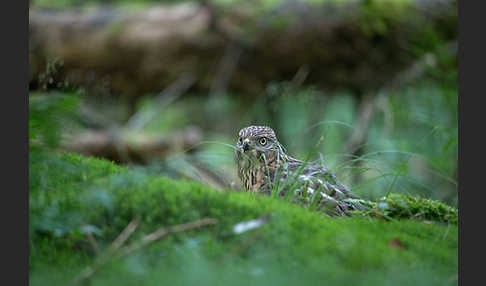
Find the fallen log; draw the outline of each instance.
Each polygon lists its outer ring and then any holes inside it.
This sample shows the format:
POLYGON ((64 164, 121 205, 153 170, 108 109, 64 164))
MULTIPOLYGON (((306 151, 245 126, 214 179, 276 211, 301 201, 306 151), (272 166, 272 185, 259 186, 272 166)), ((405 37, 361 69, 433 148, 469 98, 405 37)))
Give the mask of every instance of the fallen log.
POLYGON ((29 11, 29 42, 30 88, 40 88, 79 85, 117 94, 136 96, 160 91, 186 73, 194 74, 198 80, 191 89, 204 92, 223 92, 227 90, 254 95, 262 93, 270 82, 291 80, 300 71, 305 70, 304 83, 328 90, 344 88, 362 93, 379 88, 428 51, 457 38, 457 0, 410 1, 351 1, 320 4, 291 1, 263 11, 247 3, 225 8, 189 3, 166 6, 159 5, 142 11, 130 12, 111 7, 105 7, 93 10, 55 10, 32 7, 29 11))
POLYGON ((62 150, 80 153, 91 156, 106 158, 113 161, 121 163, 133 162, 144 163, 154 159, 166 158, 167 156, 182 152, 188 152, 196 150, 195 146, 202 141, 202 131, 196 127, 189 127, 182 130, 165 135, 150 135, 142 132, 142 131, 118 129, 89 130, 69 136, 62 141, 59 147, 62 150))

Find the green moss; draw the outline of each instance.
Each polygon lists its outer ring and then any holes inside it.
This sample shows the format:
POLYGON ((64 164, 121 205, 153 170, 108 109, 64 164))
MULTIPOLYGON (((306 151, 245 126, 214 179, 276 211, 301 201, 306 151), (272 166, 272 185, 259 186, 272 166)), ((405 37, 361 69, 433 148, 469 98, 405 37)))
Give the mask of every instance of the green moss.
POLYGON ((430 221, 437 223, 445 223, 458 224, 458 210, 455 208, 438 201, 404 194, 390 194, 376 202, 361 200, 349 199, 349 201, 356 201, 362 204, 368 211, 362 212, 355 212, 356 214, 369 215, 380 218, 391 219, 414 219, 430 221))
MULTIPOLYGON (((162 177, 151 176, 114 165, 108 161, 74 155, 31 152, 30 161, 31 178, 30 197, 30 259, 31 285, 61 285, 73 278, 84 266, 92 263, 94 252, 87 240, 86 233, 91 232, 101 249, 105 248, 134 217, 139 219, 140 225, 127 244, 160 227, 187 222, 206 217, 216 218, 220 222, 214 226, 172 235, 124 258, 114 259, 92 277, 90 285, 151 285, 163 282, 173 285, 228 285, 269 284, 288 285, 298 283, 311 284, 317 281, 327 281, 341 285, 408 285, 451 285, 457 272, 457 225, 440 226, 413 220, 386 220, 367 217, 332 218, 277 199, 244 193, 214 191, 207 186, 191 181, 177 181, 162 177), (270 220, 261 227, 239 234, 233 233, 232 228, 236 223, 257 218, 269 214, 270 220), (393 238, 401 241, 403 248, 389 246, 393 238)), ((438 207, 434 202, 427 202, 426 209, 438 207)), ((419 204, 423 201, 406 200, 411 205, 419 204)))
MULTIPOLYGON (((458 220, 458 210, 452 207, 437 201, 419 197, 415 197, 410 195, 396 194, 390 194, 380 202, 386 204, 381 208, 387 216, 398 218, 409 218, 422 219, 440 222, 447 222, 457 224, 458 220)), ((378 204, 377 208, 380 208, 378 204)))

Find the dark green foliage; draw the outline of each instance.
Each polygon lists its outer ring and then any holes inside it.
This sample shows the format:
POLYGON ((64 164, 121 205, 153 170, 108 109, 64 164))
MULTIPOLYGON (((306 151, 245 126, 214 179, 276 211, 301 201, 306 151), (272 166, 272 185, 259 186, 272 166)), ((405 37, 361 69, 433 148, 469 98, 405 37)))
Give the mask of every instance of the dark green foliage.
MULTIPOLYGON (((245 193, 216 191, 199 183, 188 181, 176 181, 163 177, 156 177, 116 166, 108 161, 68 154, 56 154, 32 151, 30 158, 30 245, 31 285, 64 285, 92 261, 94 254, 92 247, 87 241, 87 233, 92 233, 102 250, 107 247, 133 218, 139 219, 140 225, 128 243, 163 226, 179 224, 205 217, 218 218, 219 224, 199 230, 174 235, 121 259, 114 259, 93 276, 90 285, 150 285, 163 283, 181 285, 225 285, 229 283, 239 285, 275 283, 282 285, 300 283, 309 284, 324 280, 342 285, 397 285, 452 285, 456 283, 457 263, 457 225, 439 226, 412 220, 390 221, 360 217, 335 219, 277 199, 245 193), (270 214, 270 220, 262 227, 237 235, 232 232, 232 227, 239 222, 258 218, 270 214), (404 248, 390 246, 391 239, 400 239, 404 248)), ((442 209, 441 205, 433 202, 409 199, 408 204, 425 210, 442 209)), ((390 196, 388 203, 397 209, 396 197, 390 196)))
POLYGON ((49 147, 55 147, 61 139, 61 130, 62 124, 66 124, 68 119, 74 119, 80 99, 80 97, 73 94, 57 92, 54 92, 49 94, 41 94, 31 93, 29 96, 29 139, 35 139, 30 141, 30 147, 35 147, 41 144, 43 144, 49 147))

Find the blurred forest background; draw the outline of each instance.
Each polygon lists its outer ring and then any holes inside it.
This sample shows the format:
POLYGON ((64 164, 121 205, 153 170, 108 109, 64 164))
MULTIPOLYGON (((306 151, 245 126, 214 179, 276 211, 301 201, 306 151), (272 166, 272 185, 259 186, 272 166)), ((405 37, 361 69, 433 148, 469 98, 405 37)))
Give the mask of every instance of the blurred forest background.
POLYGON ((103 157, 157 174, 195 179, 219 188, 239 188, 232 151, 239 129, 249 125, 267 125, 276 130, 280 140, 292 155, 303 159, 322 135, 324 139, 318 150, 327 165, 362 198, 374 199, 391 192, 419 195, 457 205, 457 2, 444 0, 415 1, 409 0, 379 1, 324 0, 302 1, 272 0, 251 1, 223 0, 211 1, 33 0, 29 11, 30 115, 31 144, 103 157))

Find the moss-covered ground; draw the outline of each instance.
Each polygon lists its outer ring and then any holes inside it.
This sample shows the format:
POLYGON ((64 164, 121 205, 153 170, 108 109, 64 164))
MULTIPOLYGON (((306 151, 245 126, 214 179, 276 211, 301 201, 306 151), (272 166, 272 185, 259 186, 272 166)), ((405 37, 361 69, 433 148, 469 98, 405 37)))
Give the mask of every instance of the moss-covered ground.
POLYGON ((88 278, 82 282, 86 285, 331 285, 457 285, 458 261, 458 241, 457 210, 434 201, 392 196, 374 205, 374 216, 355 216, 348 218, 332 218, 279 199, 230 191, 216 191, 207 186, 195 182, 174 180, 161 176, 149 175, 113 164, 105 160, 84 157, 79 155, 30 150, 30 203, 30 285, 66 285, 86 267, 93 264, 96 257, 101 255, 134 218, 140 223, 125 244, 129 244, 161 227, 180 224, 207 217, 218 219, 216 224, 167 236, 125 256, 110 259, 88 278), (236 235, 232 227, 241 222, 256 219, 267 215, 269 220, 260 227, 236 235))

